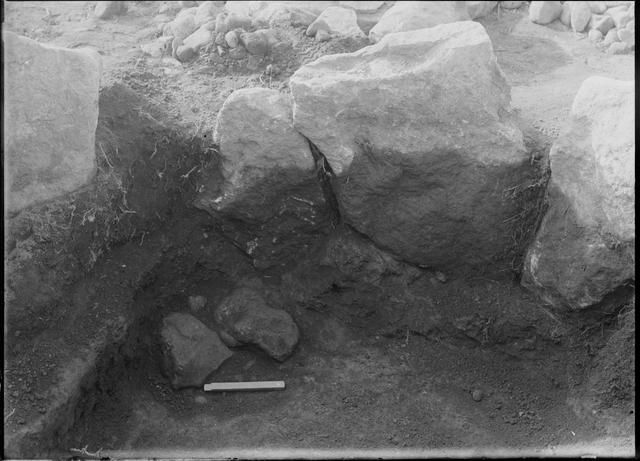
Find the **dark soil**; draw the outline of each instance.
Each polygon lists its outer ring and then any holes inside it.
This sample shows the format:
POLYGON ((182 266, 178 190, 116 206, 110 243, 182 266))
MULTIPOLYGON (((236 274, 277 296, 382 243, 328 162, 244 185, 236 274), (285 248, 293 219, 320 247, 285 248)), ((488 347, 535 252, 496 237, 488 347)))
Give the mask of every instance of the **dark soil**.
MULTIPOLYGON (((468 271, 462 264, 443 275, 396 260, 344 224, 332 222, 322 232, 294 245, 271 265, 259 265, 242 244, 255 231, 192 206, 199 174, 216 166, 217 152, 209 137, 217 110, 233 88, 264 85, 286 90, 286 79, 299 65, 323 54, 357 49, 361 43, 316 44, 297 30, 283 31, 293 37, 292 51, 271 62, 227 61, 205 54, 171 74, 166 63, 129 55, 129 47, 143 36, 139 29, 155 6, 147 2, 131 2, 130 14, 115 22, 98 22, 96 28, 74 33, 78 21, 89 22, 86 5, 60 3, 57 24, 39 24, 41 9, 11 4, 7 24, 22 33, 68 45, 73 39, 102 47, 106 65, 96 143, 99 172, 93 183, 69 196, 7 216, 5 250, 5 455, 12 457, 70 457, 83 449, 114 457, 170 457, 232 455, 258 456, 266 449, 307 450, 388 449, 397 456, 441 449, 491 454, 523 448, 530 454, 629 454, 634 451, 635 369, 635 302, 617 298, 604 310, 571 315, 551 310, 519 285, 522 253, 514 250, 509 268, 468 271), (158 327, 165 313, 189 311, 188 296, 201 295, 208 299, 204 309, 191 313, 215 330, 214 309, 235 287, 248 284, 262 292, 270 305, 288 310, 301 329, 301 342, 291 358, 281 364, 250 347, 235 348, 233 357, 210 377, 212 381, 285 380, 285 391, 254 393, 206 393, 199 389, 173 390, 160 370, 158 327), (278 75, 264 74, 268 63, 278 67, 278 75)), ((601 57, 565 32, 521 27, 522 12, 502 12, 483 21, 493 39, 499 62, 513 87, 514 103, 528 123, 553 136, 581 80, 595 71, 581 60, 601 57)), ((518 245, 529 239, 542 211, 540 187, 513 197, 530 204, 527 229, 513 229, 518 245)), ((623 56, 603 57, 600 66, 616 78, 626 78, 632 61, 623 56)), ((533 128, 528 148, 545 153, 550 141, 533 128)))

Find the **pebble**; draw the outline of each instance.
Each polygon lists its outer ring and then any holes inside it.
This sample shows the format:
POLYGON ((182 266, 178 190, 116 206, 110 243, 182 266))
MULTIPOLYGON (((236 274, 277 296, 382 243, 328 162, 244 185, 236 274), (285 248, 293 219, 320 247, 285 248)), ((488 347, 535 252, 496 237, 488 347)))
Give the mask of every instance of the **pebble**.
MULTIPOLYGON (((205 307, 207 299, 203 296, 197 295, 199 296, 189 296, 188 301, 189 306, 192 311, 196 312, 200 310, 205 307)), ((193 108, 196 109, 198 108, 193 108)))
POLYGON ((205 396, 199 395, 194 398, 195 402, 199 404, 206 404, 207 402, 207 400, 205 396))
POLYGON ((474 401, 479 402, 483 399, 484 395, 482 391, 478 389, 474 389, 472 393, 472 397, 474 401))
POLYGON ((328 31, 327 31, 323 29, 319 29, 316 33, 315 40, 319 42, 322 42, 330 40, 331 36, 328 31))
POLYGON ((629 47, 626 43, 620 42, 615 42, 610 45, 610 46, 607 51, 607 54, 615 55, 620 54, 624 54, 628 51, 629 47))
POLYGON ((445 283, 447 280, 445 274, 439 271, 438 271, 434 273, 436 280, 437 280, 442 283, 445 283))
POLYGON ((605 45, 609 45, 620 40, 619 39, 617 32, 617 28, 612 28, 614 29, 609 30, 604 39, 604 43, 605 45))
POLYGON ((601 39, 602 41, 603 36, 602 32, 596 29, 592 29, 591 31, 590 29, 588 36, 590 41, 595 43, 600 41, 601 39))
POLYGON ((618 37, 620 41, 625 43, 630 46, 634 44, 635 39, 634 34, 633 32, 625 28, 626 29, 622 29, 618 30, 618 37))
POLYGON ((235 31, 230 31, 225 34, 225 41, 228 47, 233 49, 237 47, 239 43, 239 39, 238 36, 235 31))

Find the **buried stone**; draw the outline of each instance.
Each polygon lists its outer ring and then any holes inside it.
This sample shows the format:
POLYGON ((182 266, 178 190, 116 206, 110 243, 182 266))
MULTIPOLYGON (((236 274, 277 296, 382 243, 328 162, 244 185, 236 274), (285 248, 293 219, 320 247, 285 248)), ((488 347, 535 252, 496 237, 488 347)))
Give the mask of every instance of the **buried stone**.
POLYGON ((220 365, 232 355, 216 333, 208 328, 201 322, 191 315, 183 313, 174 313, 164 318, 161 332, 163 359, 163 372, 170 380, 172 387, 176 389, 187 387, 198 387, 204 384, 207 376, 217 369, 220 365))
POLYGON ((299 329, 291 317, 286 311, 269 307, 260 293, 250 288, 244 287, 235 291, 220 304, 215 313, 215 320, 221 324, 224 331, 240 342, 246 344, 252 344, 257 346, 273 358, 279 361, 283 361, 291 355, 299 339, 299 329))

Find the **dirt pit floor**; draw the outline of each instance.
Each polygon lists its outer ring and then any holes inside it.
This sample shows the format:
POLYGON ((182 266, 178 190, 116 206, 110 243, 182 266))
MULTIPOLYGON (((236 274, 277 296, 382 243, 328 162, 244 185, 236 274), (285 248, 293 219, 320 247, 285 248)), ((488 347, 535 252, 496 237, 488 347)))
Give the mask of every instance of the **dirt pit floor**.
MULTIPOLYGON (((5 450, 8 457, 70 457, 85 452, 107 457, 317 457, 373 455, 395 457, 546 455, 632 456, 635 452, 635 334, 634 301, 614 302, 604 314, 561 316, 548 310, 509 273, 450 273, 444 282, 417 268, 373 280, 356 271, 351 279, 331 269, 321 270, 316 262, 326 239, 352 235, 350 230, 339 225, 316 239, 299 255, 296 269, 257 270, 220 230, 220 223, 190 205, 197 173, 184 175, 216 149, 209 141, 217 113, 228 94, 238 88, 265 86, 286 91, 288 77, 301 65, 325 54, 352 51, 367 44, 350 41, 317 44, 297 28, 286 31, 296 40, 291 54, 273 62, 282 72, 265 79, 264 63, 226 62, 206 53, 187 65, 142 55, 135 47, 155 39, 157 2, 130 2, 129 12, 116 20, 100 21, 92 18, 93 2, 46 2, 31 2, 5 2, 5 28, 31 38, 69 47, 94 46, 105 59, 97 139, 111 160, 101 159, 96 184, 72 197, 9 217, 5 261, 15 298, 11 301, 28 315, 6 314, 4 402, 5 450), (187 296, 204 295, 212 307, 228 295, 239 280, 258 285, 277 304, 290 312, 301 329, 301 341, 293 356, 281 364, 252 348, 242 347, 211 377, 217 381, 285 380, 285 391, 210 394, 198 389, 173 390, 161 372, 157 332, 164 314, 189 310, 187 296), (108 215, 109 200, 119 200, 125 189, 128 206, 139 214, 108 215), (152 163, 135 162, 157 151, 152 163)), ((561 130, 581 82, 592 74, 634 80, 634 55, 604 55, 585 38, 563 28, 537 26, 528 21, 525 10, 502 10, 480 20, 490 34, 498 61, 512 88, 512 105, 551 143, 561 130)), ((198 312, 203 323, 213 322, 212 313, 198 312)))

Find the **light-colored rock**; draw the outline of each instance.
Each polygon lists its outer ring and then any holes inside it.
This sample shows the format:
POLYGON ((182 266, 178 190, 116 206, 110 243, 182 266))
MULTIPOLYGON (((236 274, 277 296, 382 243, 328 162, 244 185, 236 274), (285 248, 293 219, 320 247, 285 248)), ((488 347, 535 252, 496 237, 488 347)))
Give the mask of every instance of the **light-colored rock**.
POLYGON ((534 23, 542 25, 548 24, 561 17, 563 6, 559 1, 532 1, 529 6, 529 19, 534 23))
POLYGON ((571 3, 573 3, 569 1, 565 1, 562 5, 562 9, 561 14, 559 19, 563 25, 568 26, 566 27, 571 27, 571 3))
POLYGON ((522 134, 508 114, 510 101, 509 88, 497 64, 489 37, 481 25, 470 20, 385 36, 378 44, 351 53, 325 56, 300 68, 289 80, 294 102, 294 124, 298 131, 313 142, 325 156, 336 176, 334 184, 343 219, 382 247, 413 263, 427 265, 459 264, 462 259, 472 264, 503 250, 509 237, 503 220, 516 214, 511 204, 503 201, 499 192, 521 181, 523 172, 528 169, 529 158, 524 147, 522 134), (455 172, 456 178, 448 178, 448 172, 455 172))
POLYGON ((613 19, 608 15, 603 15, 601 18, 597 19, 593 25, 593 29, 598 30, 602 35, 606 35, 611 29, 615 27, 613 19))
POLYGON ((521 7, 525 2, 523 1, 500 1, 499 3, 501 8, 510 9, 517 9, 521 7))
POLYGON ((267 5, 254 13, 252 22, 256 28, 265 27, 274 27, 278 25, 308 26, 316 19, 317 15, 313 12, 295 5, 296 4, 287 4, 280 2, 268 2, 267 5))
POLYGON ((592 13, 588 2, 584 1, 577 1, 571 3, 571 26, 574 32, 582 32, 585 30, 591 19, 592 13))
POLYGON ((181 8, 178 2, 179 1, 168 1, 162 3, 158 10, 158 13, 162 15, 172 15, 177 13, 181 8))
POLYGON ((603 38, 603 35, 601 31, 600 33, 600 30, 594 28, 589 31, 588 36, 589 40, 594 43, 600 42, 603 38))
POLYGON ((183 9, 170 24, 169 29, 169 34, 177 38, 184 39, 193 33, 197 29, 194 18, 197 8, 183 9))
POLYGON ((387 10, 379 21, 369 32, 369 39, 373 44, 389 33, 403 32, 432 27, 436 25, 468 20, 470 19, 464 2, 446 1, 438 2, 422 1, 401 1, 394 4, 391 8, 387 10))
POLYGON ((101 66, 100 56, 96 52, 85 49, 69 49, 41 44, 8 31, 3 31, 4 89, 4 144, 3 148, 5 207, 10 212, 66 194, 88 183, 96 172, 95 146, 95 133, 98 116, 98 94, 100 82, 101 66))
POLYGON ((288 1, 284 1, 280 2, 286 5, 293 6, 304 10, 313 15, 317 17, 327 8, 333 6, 338 6, 340 2, 338 1, 305 1, 292 0, 288 1))
POLYGON ((625 54, 631 51, 631 46, 626 43, 622 42, 613 42, 615 43, 611 43, 611 44, 607 50, 607 54, 615 55, 620 54, 625 54))
POLYGON ((635 277, 635 137, 634 82, 617 80, 601 77, 591 77, 584 81, 573 102, 568 126, 550 149, 551 175, 548 192, 550 206, 536 237, 526 256, 523 284, 537 291, 547 302, 572 309, 582 309, 596 304, 621 285, 635 277))
POLYGON ((178 3, 179 7, 182 9, 196 7, 198 7, 198 2, 193 0, 179 0, 178 3))
POLYGON ((252 55, 262 57, 267 56, 271 47, 273 47, 278 41, 274 29, 260 29, 253 32, 247 32, 240 34, 240 41, 247 51, 252 55))
POLYGON ((597 14, 603 14, 606 12, 607 8, 606 3, 603 1, 588 1, 589 5, 592 12, 592 13, 597 14))
POLYGON ((311 36, 315 36, 318 30, 322 29, 328 32, 331 36, 340 37, 346 37, 365 38, 364 34, 357 24, 357 16, 355 10, 341 7, 329 7, 307 28, 306 35, 311 36))
POLYGON ((186 38, 183 40, 183 45, 191 48, 194 52, 198 52, 201 48, 209 44, 212 40, 212 32, 203 26, 197 30, 186 38))
POLYGON ((634 44, 635 42, 635 35, 633 31, 625 28, 626 29, 619 29, 618 32, 618 37, 620 41, 630 46, 634 44))
POLYGON ((225 41, 228 47, 231 48, 235 48, 238 46, 239 42, 239 38, 236 32, 237 31, 230 31, 225 34, 225 41))
POLYGON ((216 19, 217 15, 222 12, 224 8, 216 5, 216 2, 212 1, 206 1, 199 5, 194 16, 194 22, 196 27, 200 27, 206 23, 216 19))
POLYGON ((357 23, 363 33, 368 34, 373 27, 377 24, 388 9, 392 6, 393 2, 352 1, 340 1, 340 7, 355 9, 357 17, 357 23))
POLYGON ((235 13, 231 13, 226 16, 225 23, 226 30, 232 30, 237 28, 248 29, 251 27, 252 22, 249 16, 246 16, 235 13))
POLYGON ((315 39, 318 42, 322 42, 329 41, 331 38, 331 34, 327 31, 323 29, 321 29, 316 32, 315 39))
POLYGON ((125 14, 127 10, 127 5, 125 1, 97 1, 95 7, 94 11, 94 15, 98 18, 103 20, 110 19, 116 16, 125 14))
POLYGON ((626 25, 632 18, 628 13, 629 9, 623 5, 621 6, 614 7, 607 10, 607 14, 612 17, 616 28, 624 28, 626 25))
POLYGON ((255 2, 241 1, 227 1, 225 4, 224 9, 227 14, 235 14, 241 17, 250 17, 253 9, 255 9, 255 2))
POLYGON ((293 127, 291 104, 287 97, 276 90, 261 88, 236 90, 227 98, 218 116, 214 133, 214 141, 219 144, 222 163, 221 171, 224 181, 222 195, 218 195, 205 184, 199 197, 198 206, 208 210, 237 211, 239 216, 254 219, 258 217, 266 218, 275 215, 276 211, 272 209, 274 196, 303 182, 313 179, 315 164, 307 142, 293 127))
POLYGON ((146 54, 151 56, 157 58, 169 53, 171 42, 173 41, 173 37, 169 36, 163 36, 148 44, 144 44, 140 46, 141 50, 146 54))
POLYGON ((189 46, 184 45, 176 46, 175 54, 175 58, 179 61, 184 63, 193 60, 198 54, 198 52, 189 46))
POLYGON ((173 388, 178 389, 188 387, 199 387, 203 385, 208 375, 219 368, 221 364, 231 356, 232 352, 225 346, 216 333, 190 314, 180 313, 173 313, 164 318, 161 333, 162 342, 161 346, 163 357, 162 365, 164 373, 170 381, 173 388))
POLYGON ((206 297, 199 295, 195 295, 197 296, 189 296, 188 301, 189 306, 192 311, 197 312, 203 309, 206 305, 207 300, 206 297))
POLYGON ((619 41, 618 32, 617 28, 611 28, 605 36, 603 43, 606 46, 619 41))
POLYGON ((291 317, 286 311, 269 307, 261 295, 256 291, 250 288, 239 288, 226 298, 216 310, 215 315, 216 320, 228 334, 242 343, 256 345, 271 357, 279 361, 284 361, 292 354, 299 339, 299 329, 291 317))
POLYGON ((382 8, 385 3, 384 1, 340 1, 339 6, 352 9, 356 11, 356 13, 372 13, 377 11, 382 8))
POLYGON ((471 19, 475 19, 487 16, 489 14, 494 10, 498 3, 498 1, 465 1, 466 5, 467 11, 471 19))

